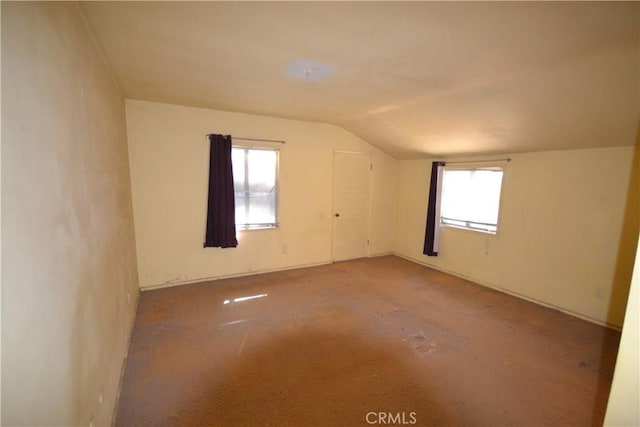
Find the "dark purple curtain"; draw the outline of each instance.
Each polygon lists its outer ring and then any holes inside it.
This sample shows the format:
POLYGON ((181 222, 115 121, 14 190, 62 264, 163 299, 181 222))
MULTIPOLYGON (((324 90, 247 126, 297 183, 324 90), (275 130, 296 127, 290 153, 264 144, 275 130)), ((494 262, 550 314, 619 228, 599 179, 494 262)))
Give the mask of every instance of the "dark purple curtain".
POLYGON ((446 163, 442 162, 433 162, 432 165, 430 185, 427 214, 426 229, 423 253, 428 256, 438 256, 438 245, 440 200, 442 169, 446 163))
POLYGON ((210 147, 209 186, 206 231, 204 247, 219 247, 223 248, 236 247, 238 243, 236 238, 234 189, 231 150, 232 144, 231 135, 224 135, 209 134, 210 147))

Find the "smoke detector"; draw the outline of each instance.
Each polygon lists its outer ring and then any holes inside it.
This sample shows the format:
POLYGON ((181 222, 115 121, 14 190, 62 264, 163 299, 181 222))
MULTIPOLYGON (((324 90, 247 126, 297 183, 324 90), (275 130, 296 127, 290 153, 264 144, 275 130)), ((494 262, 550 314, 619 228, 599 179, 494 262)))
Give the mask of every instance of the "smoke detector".
POLYGON ((325 79, 335 72, 336 68, 327 64, 320 63, 308 60, 295 60, 286 67, 284 74, 290 77, 308 81, 317 82, 325 79))

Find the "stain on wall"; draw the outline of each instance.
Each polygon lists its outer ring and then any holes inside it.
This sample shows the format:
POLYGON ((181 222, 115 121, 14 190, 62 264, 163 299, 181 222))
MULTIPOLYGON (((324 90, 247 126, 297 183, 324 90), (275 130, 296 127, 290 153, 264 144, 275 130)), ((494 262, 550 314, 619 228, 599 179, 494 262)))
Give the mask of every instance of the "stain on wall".
POLYGON ((112 419, 122 366, 135 313, 138 285, 129 175, 124 97, 95 44, 77 4, 69 2, 35 3, 2 2, 2 425, 109 425, 112 419))

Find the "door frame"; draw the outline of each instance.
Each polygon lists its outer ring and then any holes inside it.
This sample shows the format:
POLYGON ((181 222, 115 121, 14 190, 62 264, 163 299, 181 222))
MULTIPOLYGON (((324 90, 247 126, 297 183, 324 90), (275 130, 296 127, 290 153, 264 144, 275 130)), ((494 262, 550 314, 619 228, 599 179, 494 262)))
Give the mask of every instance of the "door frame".
POLYGON ((332 159, 332 167, 331 172, 332 176, 331 183, 332 181, 331 202, 331 262, 336 262, 334 250, 335 230, 335 221, 334 216, 336 212, 335 200, 335 196, 334 192, 336 183, 335 164, 335 159, 337 154, 343 154, 364 155, 368 156, 370 164, 369 183, 369 188, 367 212, 367 216, 365 228, 367 244, 366 245, 365 257, 370 257, 371 214, 373 194, 373 153, 347 150, 333 150, 332 159))

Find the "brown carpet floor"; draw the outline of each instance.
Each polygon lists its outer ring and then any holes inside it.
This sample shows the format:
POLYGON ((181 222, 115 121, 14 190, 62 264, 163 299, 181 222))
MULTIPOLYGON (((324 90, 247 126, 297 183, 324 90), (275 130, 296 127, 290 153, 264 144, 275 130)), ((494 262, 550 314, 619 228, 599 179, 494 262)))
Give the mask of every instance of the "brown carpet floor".
POLYGON ((123 426, 194 426, 215 425, 238 426, 357 426, 378 425, 483 426, 602 425, 619 339, 619 333, 389 255, 322 266, 143 292, 140 298, 115 424, 123 426))

